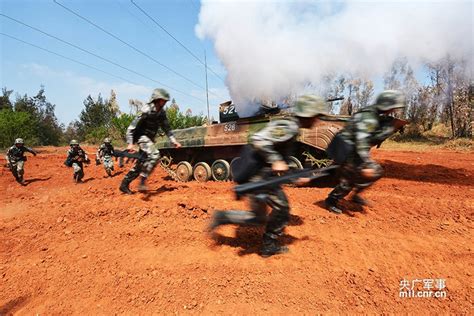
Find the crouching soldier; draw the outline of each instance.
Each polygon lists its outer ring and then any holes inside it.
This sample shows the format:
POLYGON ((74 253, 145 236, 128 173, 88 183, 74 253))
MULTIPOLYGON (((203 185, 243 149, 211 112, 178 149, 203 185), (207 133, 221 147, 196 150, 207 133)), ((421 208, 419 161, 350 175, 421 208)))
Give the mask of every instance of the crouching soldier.
POLYGON ((96 154, 96 165, 98 165, 102 162, 104 166, 106 172, 108 176, 112 177, 112 172, 114 169, 114 163, 113 159, 114 153, 114 148, 111 142, 110 138, 105 138, 103 144, 101 144, 96 154))
POLYGON ((17 182, 22 185, 26 185, 23 178, 24 174, 24 164, 27 159, 24 152, 29 152, 35 156, 38 154, 32 149, 28 147, 24 146, 24 140, 21 138, 17 138, 14 145, 9 148, 7 152, 6 159, 9 167, 17 182))
POLYGON ((405 106, 405 100, 402 93, 394 90, 386 90, 377 97, 375 104, 362 109, 353 115, 347 124, 333 139, 329 145, 327 151, 329 157, 335 161, 340 167, 340 182, 329 194, 325 201, 326 208, 330 211, 339 214, 343 212, 337 203, 353 190, 351 201, 364 207, 370 203, 361 197, 360 193, 382 177, 383 173, 382 167, 370 157, 370 148, 375 145, 378 145, 396 131, 393 121, 388 115, 394 112, 403 110, 405 106))
POLYGON ((67 153, 67 158, 65 162, 65 165, 73 168, 74 172, 73 178, 76 183, 81 183, 84 176, 83 163, 91 163, 86 153, 80 146, 78 140, 71 140, 70 144, 70 148, 67 153))
MULTIPOLYGON (((327 113, 327 104, 320 98, 313 95, 307 95, 298 98, 295 104, 294 117, 272 121, 263 129, 251 137, 249 146, 245 148, 240 157, 241 163, 232 170, 234 179, 238 183, 255 182, 267 177, 268 170, 279 173, 289 170, 288 162, 301 128, 309 128, 316 122, 319 115, 327 113)), ((287 197, 280 186, 275 186, 249 195, 251 211, 241 211, 237 210, 227 211, 217 211, 213 214, 213 218, 209 228, 213 230, 221 225, 229 224, 250 225, 266 225, 263 237, 263 245, 260 253, 264 257, 286 252, 287 248, 280 245, 279 239, 288 223, 290 218, 290 209, 287 197), (271 207, 271 212, 267 217, 266 210, 267 206, 271 207)))

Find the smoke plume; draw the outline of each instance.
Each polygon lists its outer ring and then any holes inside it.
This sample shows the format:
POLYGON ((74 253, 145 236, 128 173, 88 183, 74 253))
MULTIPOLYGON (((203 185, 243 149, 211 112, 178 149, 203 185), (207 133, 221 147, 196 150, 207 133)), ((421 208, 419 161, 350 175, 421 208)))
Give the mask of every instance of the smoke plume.
POLYGON ((428 61, 435 61, 449 54, 454 57, 466 57, 470 68, 473 64, 473 2, 456 0, 448 1, 343 1, 339 2, 319 1, 256 1, 227 1, 203 0, 196 32, 201 39, 208 38, 214 42, 216 52, 227 71, 227 82, 231 96, 236 104, 250 104, 253 100, 270 99, 277 100, 289 95, 302 93, 310 86, 318 86, 327 74, 350 74, 369 77, 380 75, 387 71, 396 58, 403 56, 413 65, 428 61))

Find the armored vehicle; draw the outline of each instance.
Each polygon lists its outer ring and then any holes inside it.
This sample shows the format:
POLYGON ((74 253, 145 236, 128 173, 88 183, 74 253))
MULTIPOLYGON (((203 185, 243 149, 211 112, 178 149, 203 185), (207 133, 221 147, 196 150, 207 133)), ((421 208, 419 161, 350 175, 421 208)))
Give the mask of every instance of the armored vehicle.
MULTIPOLYGON (((291 115, 290 113, 285 113, 275 106, 263 106, 256 116, 244 118, 239 117, 232 102, 230 101, 221 104, 219 110, 220 122, 206 126, 194 127, 174 131, 177 140, 182 144, 182 148, 176 150, 165 136, 157 138, 156 143, 162 155, 161 166, 178 181, 188 181, 193 178, 199 182, 203 182, 213 179, 217 181, 225 181, 231 178, 231 166, 237 159, 242 149, 248 142, 251 135, 265 127, 269 121, 291 115)), ((288 162, 291 168, 302 168, 306 166, 320 167, 328 164, 329 160, 325 157, 325 150, 334 136, 344 125, 345 117, 328 116, 326 120, 318 123, 310 129, 303 129, 299 136, 297 146, 294 150, 295 154, 288 162)))

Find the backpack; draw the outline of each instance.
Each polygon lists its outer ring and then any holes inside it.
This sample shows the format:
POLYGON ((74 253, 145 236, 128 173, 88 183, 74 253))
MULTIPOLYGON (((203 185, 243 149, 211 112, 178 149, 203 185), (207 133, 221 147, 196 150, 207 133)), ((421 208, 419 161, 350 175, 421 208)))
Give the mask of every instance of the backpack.
POLYGON ((249 181, 252 176, 256 174, 263 168, 265 164, 264 160, 251 145, 247 145, 243 147, 238 159, 236 159, 231 165, 231 171, 233 179, 236 183, 241 184, 249 181))

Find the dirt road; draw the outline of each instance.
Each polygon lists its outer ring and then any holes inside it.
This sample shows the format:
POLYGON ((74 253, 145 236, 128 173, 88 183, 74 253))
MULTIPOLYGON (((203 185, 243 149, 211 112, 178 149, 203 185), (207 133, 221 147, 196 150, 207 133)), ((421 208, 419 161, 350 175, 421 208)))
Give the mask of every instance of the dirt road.
MULTIPOLYGON (((6 168, 0 167, 0 314, 110 314, 115 313, 144 314, 197 313, 248 314, 253 313, 286 314, 326 312, 345 313, 394 313, 443 312, 472 314, 474 283, 473 270, 474 154, 444 151, 424 152, 375 151, 374 156, 385 168, 387 175, 364 195, 374 204, 363 213, 349 212, 339 216, 326 212, 321 203, 331 188, 286 188, 293 214, 284 239, 291 251, 287 254, 264 259, 258 255, 261 230, 253 228, 222 227, 214 239, 203 233, 215 209, 247 209, 246 201, 235 201, 231 192, 232 183, 175 183, 161 170, 156 171, 150 181, 151 192, 147 195, 124 196, 116 189, 130 165, 113 178, 106 178, 102 166, 88 165, 84 184, 74 185, 71 170, 63 166, 66 148, 42 148, 39 156, 29 158, 26 164, 27 187, 18 186, 6 168), (420 289, 427 285, 446 293, 446 298, 400 298, 400 287, 404 280, 420 289)), ((345 202, 345 208, 351 209, 355 206, 345 202)))

